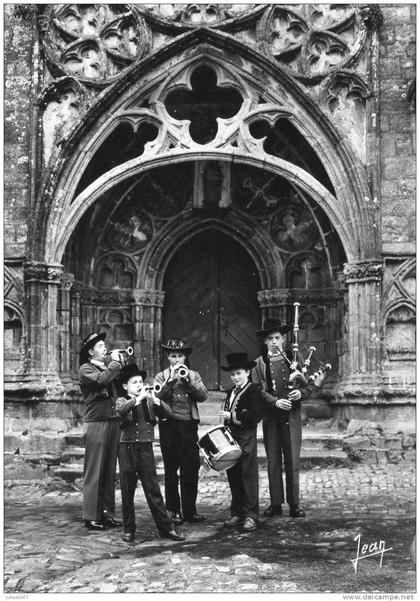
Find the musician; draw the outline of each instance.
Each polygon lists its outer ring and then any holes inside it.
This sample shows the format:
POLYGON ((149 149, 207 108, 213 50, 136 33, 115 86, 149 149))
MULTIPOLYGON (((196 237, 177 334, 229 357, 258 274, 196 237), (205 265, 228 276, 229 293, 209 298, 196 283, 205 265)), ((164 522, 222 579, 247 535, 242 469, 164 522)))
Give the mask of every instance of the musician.
POLYGON ((222 366, 222 370, 229 371, 234 387, 227 391, 224 408, 220 413, 220 417, 224 419, 224 425, 229 427, 232 435, 241 448, 243 454, 237 464, 227 470, 227 474, 232 496, 230 509, 231 518, 224 523, 225 527, 235 527, 243 524, 244 531, 252 531, 256 529, 259 513, 258 469, 256 432, 258 423, 261 419, 264 407, 271 408, 276 412, 281 403, 274 397, 268 394, 257 385, 250 381, 251 369, 257 364, 248 360, 247 353, 232 353, 227 355, 227 366, 222 366))
POLYGON ((184 521, 195 523, 204 521, 206 517, 197 513, 196 506, 196 501, 198 489, 198 476, 200 464, 198 442, 198 433, 199 415, 197 403, 207 400, 207 391, 198 372, 191 370, 186 366, 187 358, 192 352, 192 347, 186 345, 185 340, 170 339, 166 345, 161 344, 162 349, 166 351, 169 363, 169 367, 157 374, 153 383, 162 387, 157 396, 171 407, 172 416, 159 419, 160 441, 165 471, 165 495, 166 507, 172 514, 172 520, 174 524, 180 524, 184 521), (179 493, 178 470, 180 470, 180 491, 179 493))
POLYGON ((256 359, 256 365, 252 372, 252 381, 262 386, 265 391, 278 397, 281 411, 265 410, 263 418, 263 435, 268 464, 268 470, 270 497, 270 505, 262 514, 267 517, 282 515, 282 505, 285 501, 282 471, 283 462, 285 468, 286 490, 286 499, 290 509, 289 514, 291 518, 304 517, 305 513, 299 505, 299 465, 302 435, 301 412, 301 402, 303 398, 307 398, 312 390, 313 384, 301 390, 289 390, 288 385, 290 372, 291 357, 286 355, 283 349, 286 339, 285 334, 290 331, 291 327, 283 325, 276 319, 267 319, 264 324, 263 329, 256 333, 264 340, 262 355, 256 359))
POLYGON ((137 483, 140 478, 147 502, 161 537, 179 541, 186 539, 175 531, 166 511, 157 476, 152 443, 154 439, 154 427, 156 423, 156 413, 166 417, 171 416, 171 410, 166 404, 154 395, 152 387, 143 386, 147 373, 140 370, 136 364, 126 365, 121 371, 120 379, 125 395, 116 399, 116 408, 121 417, 121 432, 119 452, 120 478, 121 488, 124 532, 123 537, 124 542, 133 542, 136 528, 134 505, 134 499, 137 483))
POLYGON ((120 432, 118 416, 115 407, 116 392, 115 381, 119 375, 122 365, 121 357, 117 350, 111 352, 111 361, 106 365, 107 348, 104 341, 107 333, 91 333, 81 341, 79 379, 82 396, 86 406, 83 430, 83 437, 85 449, 83 484, 83 518, 88 529, 95 531, 104 530, 105 526, 113 527, 121 526, 121 522, 115 518, 115 476, 120 432))

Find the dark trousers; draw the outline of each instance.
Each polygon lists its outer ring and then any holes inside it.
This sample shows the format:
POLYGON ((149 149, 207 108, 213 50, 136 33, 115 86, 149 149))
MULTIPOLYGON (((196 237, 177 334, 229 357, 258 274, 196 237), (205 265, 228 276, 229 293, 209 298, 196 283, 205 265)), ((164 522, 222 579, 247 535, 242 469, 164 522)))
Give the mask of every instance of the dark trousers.
POLYGON ((83 437, 85 449, 83 484, 83 520, 103 520, 103 513, 107 512, 110 517, 114 517, 115 511, 115 475, 120 433, 119 420, 84 422, 83 437))
POLYGON ((238 442, 242 450, 242 456, 238 463, 226 471, 232 495, 231 508, 231 516, 246 517, 257 519, 259 514, 259 492, 256 429, 248 430, 238 430, 231 428, 232 437, 238 442))
POLYGON ((268 464, 268 470, 270 497, 271 505, 278 506, 282 504, 285 499, 282 469, 284 460, 284 467, 286 483, 286 499, 289 505, 294 505, 299 503, 299 466, 301 442, 301 428, 300 423, 284 423, 277 420, 263 421, 263 430, 264 442, 268 464))
POLYGON ((136 528, 134 505, 135 492, 138 480, 141 482, 147 502, 159 532, 167 533, 173 528, 166 511, 157 476, 152 442, 134 443, 120 443, 119 454, 120 478, 124 532, 135 532, 136 528))
POLYGON ((196 513, 196 501, 198 489, 198 477, 200 464, 197 432, 198 428, 197 422, 169 419, 159 423, 160 441, 165 471, 165 493, 166 507, 169 511, 183 514, 184 518, 189 519, 196 513), (177 487, 179 483, 181 496, 177 487), (178 468, 180 472, 180 480, 178 476, 178 468))

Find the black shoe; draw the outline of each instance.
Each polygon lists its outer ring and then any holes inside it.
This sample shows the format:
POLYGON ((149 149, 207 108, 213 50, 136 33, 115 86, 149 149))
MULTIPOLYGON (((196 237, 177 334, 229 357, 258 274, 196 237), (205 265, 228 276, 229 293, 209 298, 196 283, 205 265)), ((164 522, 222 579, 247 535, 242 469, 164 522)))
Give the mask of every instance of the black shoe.
POLYGON ((184 541, 185 537, 181 535, 180 535, 174 530, 172 530, 168 532, 159 532, 159 536, 162 538, 170 539, 176 541, 184 541))
POLYGON ((129 533, 124 533, 122 540, 125 542, 130 543, 134 541, 134 533, 132 532, 127 532, 129 533))
POLYGON ((185 521, 191 523, 199 523, 205 521, 207 518, 205 516, 197 514, 193 514, 192 516, 183 518, 185 521))
POLYGON ((276 515, 282 515, 282 507, 280 506, 276 506, 270 505, 265 511, 264 509, 263 516, 266 517, 272 517, 276 515))
POLYGON ((305 517, 306 514, 305 513, 299 506, 300 505, 291 505, 290 507, 290 511, 289 513, 290 517, 298 518, 299 517, 305 517))
POLYGON ((104 518, 104 522, 105 526, 112 527, 120 527, 122 526, 122 522, 121 521, 114 518, 115 517, 107 516, 108 517, 104 518))
POLYGON ((92 530, 101 531, 105 529, 105 527, 103 523, 96 520, 85 520, 85 526, 90 530, 92 530))
POLYGON ((171 520, 174 524, 178 525, 182 524, 184 520, 182 516, 179 512, 172 512, 171 520))

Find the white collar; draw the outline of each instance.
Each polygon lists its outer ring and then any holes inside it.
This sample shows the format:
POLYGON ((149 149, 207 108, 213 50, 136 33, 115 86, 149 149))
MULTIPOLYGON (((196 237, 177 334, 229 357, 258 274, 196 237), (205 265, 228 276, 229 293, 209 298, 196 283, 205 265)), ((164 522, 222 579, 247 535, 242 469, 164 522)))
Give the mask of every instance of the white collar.
POLYGON ((93 364, 102 368, 105 368, 105 363, 95 359, 90 359, 90 362, 93 364))

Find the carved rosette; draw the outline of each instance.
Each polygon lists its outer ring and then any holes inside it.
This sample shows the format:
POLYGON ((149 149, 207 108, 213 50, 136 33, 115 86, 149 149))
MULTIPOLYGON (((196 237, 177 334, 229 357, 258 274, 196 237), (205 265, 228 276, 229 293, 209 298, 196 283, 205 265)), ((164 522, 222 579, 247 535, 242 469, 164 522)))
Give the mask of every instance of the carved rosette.
POLYGON ((161 290, 136 289, 132 291, 133 304, 145 306, 158 307, 163 307, 164 303, 165 292, 161 290))
POLYGON ((344 267, 344 275, 347 284, 366 281, 375 281, 379 282, 382 280, 383 270, 383 264, 376 262, 362 262, 364 263, 350 264, 346 264, 344 267))
POLYGON ((40 26, 44 49, 50 70, 54 77, 66 75, 74 76, 86 85, 106 85, 112 82, 134 62, 144 56, 150 48, 150 33, 143 19, 139 13, 130 9, 127 5, 85 4, 65 4, 53 6, 47 15, 40 17, 40 26))
POLYGON ((352 5, 307 4, 283 5, 277 4, 269 7, 257 27, 257 38, 265 54, 278 60, 296 76, 307 78, 321 78, 337 68, 342 68, 355 60, 361 51, 366 38, 367 30, 358 8, 352 5))

